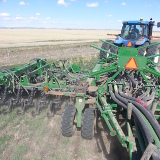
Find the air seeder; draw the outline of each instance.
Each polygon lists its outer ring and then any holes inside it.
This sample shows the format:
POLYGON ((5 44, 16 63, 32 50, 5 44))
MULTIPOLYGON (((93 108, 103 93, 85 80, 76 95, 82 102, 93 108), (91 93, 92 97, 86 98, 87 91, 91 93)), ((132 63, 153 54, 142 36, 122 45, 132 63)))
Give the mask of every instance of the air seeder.
POLYGON ((160 129, 159 124, 156 119, 159 119, 160 106, 159 101, 160 91, 159 87, 160 81, 160 74, 157 65, 153 60, 155 57, 160 56, 160 53, 154 53, 150 56, 143 56, 139 55, 139 49, 148 48, 160 45, 160 43, 155 43, 148 46, 143 46, 140 48, 135 48, 119 47, 102 40, 103 42, 118 48, 118 54, 116 54, 93 45, 92 47, 109 54, 109 57, 99 60, 95 67, 91 71, 88 78, 81 79, 68 90, 61 90, 55 91, 52 87, 44 86, 45 94, 48 95, 54 95, 64 97, 66 97, 67 102, 62 116, 61 129, 63 135, 69 137, 73 135, 76 127, 81 129, 82 138, 93 139, 97 115, 98 116, 102 117, 105 121, 109 129, 112 136, 117 136, 122 146, 128 148, 129 150, 130 159, 136 159, 139 154, 143 155, 142 159, 147 156, 146 151, 148 151, 149 155, 153 159, 160 159, 160 129), (122 116, 126 121, 127 133, 122 129, 119 123, 119 116, 122 116), (140 151, 136 146, 140 146, 140 151))

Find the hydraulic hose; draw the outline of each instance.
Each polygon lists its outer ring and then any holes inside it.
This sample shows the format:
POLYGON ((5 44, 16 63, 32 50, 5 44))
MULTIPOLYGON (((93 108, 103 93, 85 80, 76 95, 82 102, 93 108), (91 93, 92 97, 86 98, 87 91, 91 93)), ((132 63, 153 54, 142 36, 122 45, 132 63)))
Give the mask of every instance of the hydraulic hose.
MULTIPOLYGON (((149 133, 151 134, 146 134, 146 139, 143 140, 145 140, 145 144, 146 146, 150 143, 148 142, 153 142, 153 138, 151 133, 150 132, 150 131, 147 125, 144 120, 141 116, 137 108, 133 105, 132 104, 133 108, 132 109, 134 117, 136 117, 139 125, 141 126, 139 127, 144 129, 142 130, 147 133, 149 133)), ((117 86, 114 86, 115 92, 115 96, 117 99, 118 100, 123 104, 125 105, 126 109, 127 109, 128 102, 125 98, 121 97, 118 93, 117 86)), ((112 84, 109 90, 111 93, 112 89, 112 84)))
POLYGON ((137 86, 137 83, 133 77, 131 77, 127 72, 126 74, 127 78, 132 82, 134 86, 137 86))
POLYGON ((149 100, 156 98, 155 97, 155 89, 156 88, 152 87, 152 94, 150 96, 146 97, 145 96, 142 100, 146 101, 149 100))
MULTIPOLYGON (((132 97, 127 95, 122 92, 121 93, 124 95, 121 95, 122 97, 135 101, 138 99, 134 97, 132 97)), ((139 96, 137 97, 140 99, 141 99, 147 95, 148 95, 148 94, 150 90, 150 88, 148 86, 146 92, 139 96)), ((121 92, 122 87, 121 86, 120 90, 121 92)))
POLYGON ((148 106, 152 104, 155 98, 155 89, 156 88, 152 87, 152 94, 150 96, 146 97, 143 98, 144 102, 145 101, 149 100, 147 103, 148 106))
MULTIPOLYGON (((142 117, 141 117, 140 113, 137 108, 133 105, 131 106, 133 106, 132 111, 133 109, 133 114, 140 128, 143 135, 144 140, 145 142, 145 146, 147 147, 150 141, 152 144, 154 140, 153 141, 153 137, 146 123, 142 117)), ((127 103, 126 99, 125 99, 120 96, 117 95, 119 95, 117 90, 116 92, 115 90, 115 96, 114 93, 112 91, 112 86, 110 83, 109 88, 109 92, 111 96, 111 97, 115 103, 116 102, 119 105, 123 107, 125 109, 127 109, 127 106, 123 103, 127 103)), ((152 155, 153 160, 157 160, 159 159, 159 155, 157 155, 158 151, 156 149, 152 155)))
MULTIPOLYGON (((141 111, 143 115, 147 118, 149 122, 152 126, 158 137, 160 140, 160 130, 158 122, 156 120, 151 112, 151 110, 149 109, 150 112, 147 111, 149 110, 147 110, 140 104, 134 101, 130 100, 127 101, 130 101, 134 106, 135 104, 135 107, 141 111)), ((121 97, 124 93, 122 93, 120 89, 119 87, 119 93, 121 97)))
POLYGON ((144 108, 154 117, 154 116, 151 111, 149 107, 148 108, 148 104, 141 100, 141 99, 128 96, 121 91, 122 90, 122 86, 120 84, 119 89, 119 94, 123 97, 127 99, 129 99, 127 100, 133 103, 133 104, 137 106, 137 104, 140 108, 141 110, 141 107, 144 108))
POLYGON ((150 88, 151 87, 147 87, 146 93, 145 91, 142 95, 138 96, 139 99, 141 99, 145 97, 145 96, 149 94, 150 88))

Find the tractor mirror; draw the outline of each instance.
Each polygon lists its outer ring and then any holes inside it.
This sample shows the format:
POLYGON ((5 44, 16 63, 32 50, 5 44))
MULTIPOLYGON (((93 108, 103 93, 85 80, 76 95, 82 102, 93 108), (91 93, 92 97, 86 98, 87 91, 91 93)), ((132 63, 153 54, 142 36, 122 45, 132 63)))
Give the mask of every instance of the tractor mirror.
POLYGON ((157 25, 158 29, 160 26, 160 22, 158 22, 157 25))

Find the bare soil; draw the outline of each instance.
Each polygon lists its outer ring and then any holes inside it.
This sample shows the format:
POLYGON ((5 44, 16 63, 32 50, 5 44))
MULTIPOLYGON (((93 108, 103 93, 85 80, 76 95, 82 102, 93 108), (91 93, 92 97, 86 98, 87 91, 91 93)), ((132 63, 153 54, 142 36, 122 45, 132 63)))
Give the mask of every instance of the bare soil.
POLYGON ((48 119, 46 116, 46 110, 43 110, 40 115, 34 118, 32 117, 30 112, 34 109, 29 109, 24 116, 16 116, 16 110, 9 115, 5 116, 1 115, 0 120, 0 130, 1 128, 0 135, 0 156, 2 160, 16 160, 27 159, 25 160, 33 159, 42 160, 40 159, 55 160, 79 160, 83 159, 94 160, 117 160, 121 159, 126 160, 128 159, 128 155, 126 149, 122 147, 117 138, 118 137, 111 137, 109 130, 103 120, 99 119, 97 125, 97 130, 93 139, 89 140, 83 139, 81 136, 81 131, 76 130, 74 136, 69 138, 61 136, 61 128, 60 130, 61 122, 61 114, 56 115, 52 118, 48 119))

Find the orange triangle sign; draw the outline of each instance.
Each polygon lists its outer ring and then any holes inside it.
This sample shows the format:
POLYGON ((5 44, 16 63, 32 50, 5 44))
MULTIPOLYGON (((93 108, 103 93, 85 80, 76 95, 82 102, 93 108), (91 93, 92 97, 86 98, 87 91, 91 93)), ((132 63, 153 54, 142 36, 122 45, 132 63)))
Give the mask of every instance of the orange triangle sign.
POLYGON ((138 68, 135 58, 130 58, 126 65, 125 66, 126 69, 131 70, 136 70, 138 68))
POLYGON ((129 41, 127 45, 127 47, 131 47, 132 45, 131 41, 129 41))

